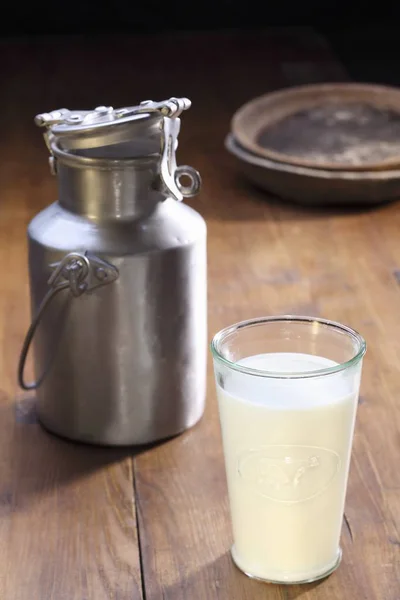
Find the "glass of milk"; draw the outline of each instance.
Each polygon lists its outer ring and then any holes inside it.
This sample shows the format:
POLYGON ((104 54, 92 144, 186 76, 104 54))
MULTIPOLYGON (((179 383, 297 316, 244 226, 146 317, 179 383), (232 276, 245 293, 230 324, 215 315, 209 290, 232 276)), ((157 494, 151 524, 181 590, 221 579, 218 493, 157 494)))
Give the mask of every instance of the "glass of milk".
POLYGON ((224 329, 215 335, 212 346, 234 540, 232 556, 236 566, 249 576, 270 582, 285 583, 306 583, 325 577, 337 568, 341 558, 341 550, 339 545, 363 357, 367 348, 364 339, 354 330, 338 323, 310 317, 284 316, 244 321, 224 329))

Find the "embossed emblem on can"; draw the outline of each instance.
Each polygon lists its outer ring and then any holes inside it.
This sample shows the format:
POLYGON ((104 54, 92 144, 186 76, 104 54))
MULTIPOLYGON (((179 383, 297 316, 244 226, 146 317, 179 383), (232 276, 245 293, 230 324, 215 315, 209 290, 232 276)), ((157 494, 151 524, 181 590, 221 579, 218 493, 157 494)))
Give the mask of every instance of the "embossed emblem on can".
POLYGON ((294 503, 308 500, 318 495, 328 488, 339 470, 341 463, 340 457, 335 451, 321 447, 289 445, 275 445, 251 449, 243 452, 238 457, 237 467, 239 476, 258 494, 275 501, 285 503, 294 503))

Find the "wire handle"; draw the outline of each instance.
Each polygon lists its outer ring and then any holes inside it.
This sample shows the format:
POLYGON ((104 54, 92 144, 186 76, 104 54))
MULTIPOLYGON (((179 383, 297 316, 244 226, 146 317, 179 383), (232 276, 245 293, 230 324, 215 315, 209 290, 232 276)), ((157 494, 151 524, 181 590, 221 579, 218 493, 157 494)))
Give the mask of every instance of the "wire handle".
POLYGON ((34 382, 26 383, 24 373, 27 356, 32 342, 45 310, 58 293, 64 290, 69 290, 73 297, 77 297, 98 287, 114 282, 118 278, 119 273, 116 267, 95 256, 89 257, 87 253, 72 252, 66 255, 60 262, 50 265, 54 270, 48 281, 49 289, 42 300, 36 313, 32 320, 25 337, 20 354, 18 366, 18 383, 23 390, 36 390, 42 382, 46 373, 42 373, 34 382))

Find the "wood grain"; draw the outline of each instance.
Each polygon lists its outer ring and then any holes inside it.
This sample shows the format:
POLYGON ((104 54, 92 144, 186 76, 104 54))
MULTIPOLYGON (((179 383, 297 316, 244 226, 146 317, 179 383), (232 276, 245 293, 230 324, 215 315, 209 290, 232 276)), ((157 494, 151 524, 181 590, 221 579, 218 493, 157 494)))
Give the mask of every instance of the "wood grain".
MULTIPOLYGON (((383 478, 397 486, 396 457, 399 440, 399 409, 395 404, 396 372, 386 373, 387 345, 396 344, 398 287, 393 271, 397 264, 394 256, 390 257, 389 243, 397 245, 394 223, 398 209, 395 204, 376 211, 363 212, 307 210, 280 203, 255 191, 239 178, 221 148, 228 121, 227 110, 243 97, 243 89, 249 97, 290 83, 289 72, 283 65, 291 64, 291 73, 301 73, 301 63, 319 65, 314 70, 323 81, 324 63, 333 64, 328 50, 316 41, 312 51, 303 47, 304 39, 286 37, 284 42, 272 37, 238 47, 233 41, 222 65, 218 64, 220 87, 207 89, 207 104, 213 117, 213 136, 204 117, 194 146, 189 148, 191 162, 201 169, 205 183, 199 204, 209 226, 209 266, 210 336, 220 328, 241 319, 268 314, 290 313, 319 315, 346 322, 362 331, 372 347, 367 355, 352 469, 342 539, 344 558, 339 570, 325 581, 311 585, 283 587, 265 585, 249 580, 233 566, 229 556, 231 540, 223 463, 211 364, 209 368, 209 387, 207 412, 201 424, 188 434, 134 460, 146 597, 150 600, 263 599, 341 600, 345 598, 362 598, 368 600, 395 600, 398 596, 400 549, 398 543, 399 514, 393 489, 386 490, 383 478), (235 83, 230 80, 232 63, 235 67, 235 83), (386 226, 391 229, 391 236, 385 235, 386 226)), ((344 73, 336 63, 336 76, 345 80, 344 73)), ((216 68, 209 65, 208 77, 212 78, 216 68)), ((393 370, 398 359, 390 351, 393 370)))
POLYGON ((0 100, 0 255, 3 268, 0 284, 1 403, 0 506, 0 599, 10 600, 136 600, 142 597, 141 568, 145 600, 398 600, 400 575, 400 476, 397 464, 400 439, 399 377, 400 329, 398 317, 400 254, 400 214, 396 203, 368 212, 306 210, 279 202, 254 190, 241 179, 222 145, 232 113, 249 98, 289 84, 344 80, 345 74, 323 42, 307 31, 248 34, 171 34, 159 37, 67 38, 2 42, 0 46, 0 65, 5 83, 0 100), (15 380, 16 359, 29 319, 24 229, 32 215, 52 201, 57 192, 48 172, 46 149, 32 123, 33 114, 62 106, 82 108, 103 104, 128 105, 146 98, 160 99, 173 95, 188 95, 194 106, 183 119, 178 161, 198 167, 204 179, 203 193, 191 203, 207 218, 209 233, 209 335, 232 322, 253 316, 283 313, 313 314, 343 321, 360 330, 369 341, 342 540, 345 559, 337 572, 321 583, 305 586, 269 586, 249 580, 233 566, 228 553, 231 539, 225 478, 211 364, 209 368, 207 409, 202 423, 184 435, 140 454, 75 446, 44 433, 36 422, 31 398, 18 395, 15 380))
POLYGON ((55 185, 48 172, 46 155, 39 132, 32 124, 32 117, 40 105, 48 107, 62 102, 64 85, 62 76, 54 79, 52 64, 55 55, 46 57, 45 47, 33 43, 9 42, 0 44, 0 66, 4 81, 0 103, 0 260, 2 271, 0 282, 0 386, 2 390, 0 398, 0 599, 7 600, 142 600, 142 591, 132 473, 132 460, 127 453, 74 445, 47 434, 37 423, 33 397, 19 394, 16 382, 16 367, 18 355, 29 318, 28 288, 25 231, 29 218, 55 198, 55 185))
POLYGON ((47 434, 34 421, 34 409, 30 399, 18 398, 15 405, 6 401, 1 411, 2 428, 8 427, 10 432, 6 439, 2 438, 0 510, 3 533, 0 555, 1 561, 0 597, 15 600, 28 600, 32 598, 55 600, 138 600, 142 598, 135 516, 132 494, 132 478, 131 461, 118 453, 72 445, 47 434))

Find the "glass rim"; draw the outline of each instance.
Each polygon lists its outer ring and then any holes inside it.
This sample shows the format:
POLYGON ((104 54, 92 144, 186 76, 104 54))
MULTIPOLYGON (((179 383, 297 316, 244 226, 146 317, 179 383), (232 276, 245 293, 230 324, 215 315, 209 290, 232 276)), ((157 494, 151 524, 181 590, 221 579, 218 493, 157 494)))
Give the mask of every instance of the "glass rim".
POLYGON ((316 317, 292 315, 279 315, 281 316, 262 317, 254 318, 238 322, 222 329, 214 335, 211 344, 211 351, 214 359, 233 370, 237 371, 244 374, 267 378, 280 379, 297 379, 317 377, 333 374, 347 369, 352 366, 357 364, 363 357, 366 351, 366 342, 362 336, 355 330, 348 326, 335 321, 316 317), (289 372, 269 371, 251 368, 237 363, 226 358, 221 354, 221 343, 230 335, 243 329, 275 322, 294 322, 310 324, 317 323, 324 326, 341 332, 352 338, 357 344, 358 350, 353 357, 346 361, 333 366, 309 371, 297 372, 289 372))

